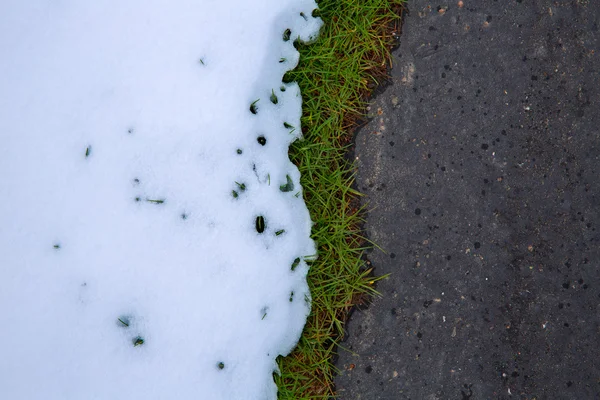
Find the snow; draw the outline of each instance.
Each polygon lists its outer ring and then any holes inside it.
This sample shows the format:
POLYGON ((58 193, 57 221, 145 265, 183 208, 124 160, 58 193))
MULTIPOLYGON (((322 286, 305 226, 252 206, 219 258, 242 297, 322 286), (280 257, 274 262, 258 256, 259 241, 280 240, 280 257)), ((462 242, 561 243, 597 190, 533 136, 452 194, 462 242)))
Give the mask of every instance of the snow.
POLYGON ((299 173, 287 156, 288 145, 300 136, 301 97, 297 84, 282 84, 282 75, 298 63, 293 39, 312 40, 322 21, 312 17, 314 0, 177 0, 82 1, 70 0, 2 0, 0 8, 0 398, 13 400, 60 399, 276 399, 275 357, 289 353, 297 343, 310 308, 306 262, 316 251, 310 236, 311 221, 302 198, 299 173), (291 29, 291 40, 284 40, 286 30, 291 29))

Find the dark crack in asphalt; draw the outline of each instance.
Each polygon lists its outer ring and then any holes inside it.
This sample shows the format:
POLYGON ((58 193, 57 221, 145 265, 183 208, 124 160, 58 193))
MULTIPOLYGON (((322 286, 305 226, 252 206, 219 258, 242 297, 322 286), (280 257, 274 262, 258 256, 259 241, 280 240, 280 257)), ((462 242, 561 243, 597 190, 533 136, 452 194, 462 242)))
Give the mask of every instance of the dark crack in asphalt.
POLYGON ((348 336, 339 351, 337 387, 340 400, 369 399, 600 399, 600 76, 599 49, 600 2, 589 0, 468 0, 436 3, 420 0, 410 0, 399 47, 395 52, 391 85, 373 101, 370 111, 373 118, 356 138, 359 189, 368 195, 367 235, 386 251, 374 250, 368 255, 378 274, 392 274, 376 286, 383 296, 374 300, 369 308, 355 312, 348 325, 348 336))

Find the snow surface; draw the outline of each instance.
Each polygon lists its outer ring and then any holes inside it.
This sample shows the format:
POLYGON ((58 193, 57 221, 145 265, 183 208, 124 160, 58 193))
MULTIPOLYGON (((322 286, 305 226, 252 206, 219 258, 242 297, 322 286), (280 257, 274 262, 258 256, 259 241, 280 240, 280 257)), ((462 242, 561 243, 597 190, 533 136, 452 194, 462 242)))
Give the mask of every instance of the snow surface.
POLYGON ((276 355, 289 353, 297 342, 310 307, 306 259, 316 253, 310 234, 311 222, 302 197, 298 171, 287 157, 288 145, 300 135, 301 98, 297 84, 282 84, 283 73, 297 65, 298 55, 292 43, 295 38, 310 40, 318 31, 321 21, 312 17, 314 0, 177 0, 95 0, 1 0, 0 5, 0 399, 20 400, 53 399, 275 399, 277 391, 272 378, 276 355))

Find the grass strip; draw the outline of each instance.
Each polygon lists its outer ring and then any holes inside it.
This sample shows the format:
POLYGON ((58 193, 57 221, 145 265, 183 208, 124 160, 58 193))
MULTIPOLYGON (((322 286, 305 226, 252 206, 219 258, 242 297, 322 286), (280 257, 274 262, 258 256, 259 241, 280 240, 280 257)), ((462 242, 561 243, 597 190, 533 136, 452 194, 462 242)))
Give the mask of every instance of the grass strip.
POLYGON ((344 323, 349 310, 367 295, 375 294, 371 270, 362 258, 369 242, 361 235, 362 215, 358 199, 362 195, 353 187, 355 168, 348 156, 356 124, 363 118, 367 100, 372 91, 387 75, 387 68, 390 64, 390 51, 396 40, 394 33, 400 20, 400 12, 404 0, 320 0, 318 12, 325 24, 317 41, 308 45, 296 44, 301 54, 299 67, 285 75, 284 80, 299 82, 303 98, 303 113, 302 122, 304 139, 293 144, 290 149, 290 157, 300 170, 305 199, 313 221, 313 239, 317 242, 319 258, 311 264, 308 280, 312 296, 312 310, 297 348, 290 356, 277 360, 282 374, 275 377, 281 400, 328 399, 334 396, 333 378, 335 373, 333 358, 337 344, 344 334, 344 323))

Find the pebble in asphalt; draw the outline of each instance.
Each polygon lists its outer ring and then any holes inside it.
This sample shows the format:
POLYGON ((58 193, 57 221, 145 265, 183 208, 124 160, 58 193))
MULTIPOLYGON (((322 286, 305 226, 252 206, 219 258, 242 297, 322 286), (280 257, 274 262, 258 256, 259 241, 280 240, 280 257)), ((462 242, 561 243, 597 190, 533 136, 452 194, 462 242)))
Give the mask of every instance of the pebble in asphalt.
POLYGON ((357 134, 358 188, 367 194, 370 210, 365 228, 369 237, 387 252, 373 251, 368 255, 378 274, 392 274, 376 287, 384 295, 351 316, 347 337, 339 351, 337 386, 340 400, 367 399, 600 399, 600 39, 600 2, 593 0, 467 0, 435 3, 421 0, 409 0, 392 72, 392 83, 371 104, 372 121, 357 134))

